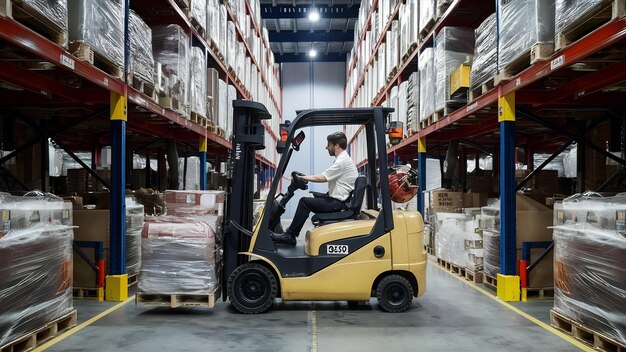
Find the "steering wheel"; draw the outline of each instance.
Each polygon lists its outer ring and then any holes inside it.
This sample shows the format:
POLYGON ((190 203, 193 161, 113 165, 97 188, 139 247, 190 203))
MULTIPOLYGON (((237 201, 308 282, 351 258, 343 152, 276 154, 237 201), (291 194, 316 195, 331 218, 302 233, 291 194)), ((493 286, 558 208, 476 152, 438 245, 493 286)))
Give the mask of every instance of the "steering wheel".
POLYGON ((304 180, 299 176, 305 176, 305 174, 295 171, 293 171, 291 175, 292 176, 292 180, 291 182, 297 189, 306 190, 308 189, 308 181, 304 180))

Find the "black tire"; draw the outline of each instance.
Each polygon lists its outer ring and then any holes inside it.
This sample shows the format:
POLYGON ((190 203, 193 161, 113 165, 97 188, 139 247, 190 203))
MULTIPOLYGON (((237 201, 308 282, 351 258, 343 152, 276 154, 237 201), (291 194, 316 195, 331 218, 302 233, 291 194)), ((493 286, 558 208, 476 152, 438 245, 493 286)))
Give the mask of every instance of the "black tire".
POLYGON ((250 262, 240 266, 233 271, 229 278, 227 288, 229 299, 234 308, 238 311, 245 314, 256 314, 265 312, 272 306, 277 295, 278 285, 275 275, 265 266, 255 263, 250 262))
POLYGON ((409 281, 405 278, 399 275, 390 275, 383 278, 378 284, 376 291, 378 302, 384 312, 399 313, 408 310, 411 306, 413 298, 413 288, 409 281))

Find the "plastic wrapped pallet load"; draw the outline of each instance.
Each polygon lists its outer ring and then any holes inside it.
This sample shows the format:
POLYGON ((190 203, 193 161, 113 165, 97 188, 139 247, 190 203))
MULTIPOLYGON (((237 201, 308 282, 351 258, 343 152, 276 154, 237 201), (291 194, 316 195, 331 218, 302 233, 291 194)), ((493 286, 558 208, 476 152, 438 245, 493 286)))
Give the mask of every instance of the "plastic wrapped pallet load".
POLYGON ((532 47, 536 44, 551 46, 553 51, 554 35, 555 7, 554 1, 534 0, 500 0, 499 12, 499 47, 498 70, 501 71, 522 58, 527 57, 530 53, 532 47))
MULTIPOLYGON (((463 104, 467 103, 466 97, 450 97, 450 74, 458 67, 465 62, 470 62, 474 51, 474 31, 468 28, 452 27, 444 27, 437 35, 435 39, 434 62, 436 75, 435 92, 435 111, 445 109, 448 103, 463 104)), ((446 116, 450 111, 444 111, 446 116)))
POLYGON ((476 227, 476 221, 474 217, 466 214, 437 212, 436 215, 437 231, 435 244, 435 248, 437 257, 460 267, 474 271, 478 271, 482 270, 483 260, 483 249, 467 245, 468 242, 476 242, 483 239, 474 231, 476 227))
POLYGON ((611 3, 611 1, 603 0, 555 0, 555 32, 558 34, 564 32, 571 26, 575 26, 579 24, 581 18, 585 18, 590 14, 597 12, 601 7, 606 6, 611 3))
POLYGON ((215 289, 218 281, 215 269, 215 234, 212 228, 204 222, 167 216, 155 218, 144 225, 142 245, 142 261, 138 284, 139 291, 143 293, 172 294, 180 293, 189 294, 211 294, 215 289))
POLYGON ((554 211, 555 222, 554 235, 555 277, 555 291, 554 308, 557 312, 589 329, 593 330, 622 344, 626 344, 626 305, 624 305, 624 293, 626 289, 626 228, 624 224, 624 217, 626 213, 626 195, 622 194, 615 197, 592 199, 578 196, 564 200, 554 211))
POLYGON ((419 0, 419 26, 418 28, 420 33, 431 28, 434 23, 436 19, 436 0, 419 0))
POLYGON ((144 82, 154 84, 154 61, 152 47, 152 32, 149 26, 132 10, 130 10, 129 25, 131 47, 129 65, 129 71, 133 76, 138 78, 144 82))
POLYGON ((207 17, 207 0, 191 0, 191 8, 189 14, 189 16, 193 24, 202 31, 206 31, 207 17))
MULTIPOLYGON (((27 12, 33 12, 46 19, 54 25, 58 31, 66 34, 64 39, 67 39, 68 25, 68 0, 23 0, 19 1, 27 12)), ((68 43, 59 43, 66 47, 68 43)))
POLYGON ((119 0, 68 0, 68 20, 69 42, 80 42, 86 44, 96 53, 118 67, 123 67, 124 63, 124 18, 122 2, 119 0))
POLYGON ((70 226, 50 224, 38 224, 28 228, 10 231, 0 235, 0 294, 0 346, 44 326, 48 323, 73 311, 72 288, 72 246, 73 232, 70 226))
POLYGON ((208 73, 207 88, 207 117, 213 125, 218 125, 219 103, 219 74, 217 70, 213 68, 208 68, 207 75, 208 73))
POLYGON ((220 22, 220 13, 219 0, 207 0, 207 4, 206 25, 206 38, 209 45, 212 42, 217 45, 219 41, 221 27, 219 26, 220 22))
POLYGON ((422 52, 420 54, 418 60, 418 64, 420 79, 420 105, 419 103, 420 111, 420 122, 427 120, 435 112, 435 74, 434 65, 433 48, 427 48, 422 52))
POLYGON ((419 92, 420 86, 419 75, 419 71, 417 71, 412 73, 408 80, 407 89, 407 132, 417 132, 419 129, 419 116, 420 96, 419 92))
POLYGON ((141 234, 144 223, 144 206, 136 201, 133 197, 126 197, 125 203, 126 207, 126 231, 125 235, 126 251, 126 273, 129 275, 133 275, 139 272, 141 252, 141 234))
POLYGON ((167 190, 165 193, 165 200, 167 208, 167 214, 175 216, 184 217, 196 216, 210 214, 223 215, 224 209, 225 193, 222 191, 177 190, 167 190))
POLYGON ((497 58, 496 15, 492 14, 475 30, 475 48, 470 77, 470 89, 474 90, 494 77, 497 72, 497 58))
POLYGON ((176 25, 169 25, 165 26, 152 27, 153 51, 154 59, 161 64, 169 76, 169 82, 170 98, 179 104, 172 103, 172 109, 186 116, 189 114, 188 103, 190 69, 189 38, 180 26, 176 25))
POLYGON ((192 47, 191 52, 191 75, 190 98, 190 102, 191 112, 200 116, 206 118, 207 114, 207 65, 204 50, 197 47, 192 47))

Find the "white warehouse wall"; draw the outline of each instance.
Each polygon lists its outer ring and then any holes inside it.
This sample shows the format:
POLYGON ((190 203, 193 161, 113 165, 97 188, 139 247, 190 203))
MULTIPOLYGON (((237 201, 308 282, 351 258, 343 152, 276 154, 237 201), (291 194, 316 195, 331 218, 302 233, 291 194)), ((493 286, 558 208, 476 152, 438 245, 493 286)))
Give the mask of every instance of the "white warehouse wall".
MULTIPOLYGON (((303 63, 282 63, 283 120, 293 120, 296 115, 296 110, 302 110, 312 108, 340 108, 344 106, 345 68, 345 62, 307 62, 303 63)), ((299 152, 294 152, 287 168, 285 175, 289 177, 292 171, 299 171, 307 175, 320 173, 333 163, 334 158, 329 156, 326 150, 326 136, 335 131, 344 129, 339 126, 324 126, 326 127, 308 128, 304 129, 306 138, 299 152)), ((299 190, 287 206, 286 212, 282 219, 292 219, 299 200, 303 196, 308 196, 308 191, 299 190)), ((309 191, 327 192, 327 184, 317 184, 309 183, 309 191)), ((283 179, 283 191, 285 191, 290 181, 283 179)))

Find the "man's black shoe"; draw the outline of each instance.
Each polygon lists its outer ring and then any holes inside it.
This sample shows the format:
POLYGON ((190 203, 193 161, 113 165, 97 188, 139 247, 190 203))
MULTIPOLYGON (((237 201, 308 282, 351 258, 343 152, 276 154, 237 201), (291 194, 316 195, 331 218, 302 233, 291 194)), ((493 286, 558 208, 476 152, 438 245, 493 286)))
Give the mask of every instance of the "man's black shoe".
POLYGON ((292 235, 288 233, 279 234, 271 233, 270 234, 272 239, 275 243, 284 245, 295 246, 296 244, 296 238, 292 235))

